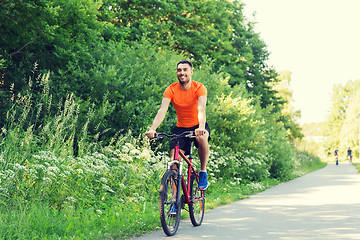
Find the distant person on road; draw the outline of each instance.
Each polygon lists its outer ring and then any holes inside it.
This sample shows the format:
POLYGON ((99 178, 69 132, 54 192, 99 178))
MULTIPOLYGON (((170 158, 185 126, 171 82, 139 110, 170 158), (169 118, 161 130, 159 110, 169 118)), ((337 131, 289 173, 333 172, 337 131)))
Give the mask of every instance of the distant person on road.
POLYGON ((347 156, 349 157, 349 161, 352 165, 352 151, 350 147, 349 147, 347 151, 347 156))
POLYGON ((338 152, 339 154, 338 146, 335 150, 336 166, 337 164, 338 166, 338 152))

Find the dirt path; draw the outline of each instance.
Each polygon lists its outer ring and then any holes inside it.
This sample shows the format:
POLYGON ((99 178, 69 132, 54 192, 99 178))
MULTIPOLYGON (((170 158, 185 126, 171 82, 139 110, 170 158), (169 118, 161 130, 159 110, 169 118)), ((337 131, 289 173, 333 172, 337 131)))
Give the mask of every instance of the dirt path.
POLYGON ((182 221, 176 235, 170 238, 165 236, 162 230, 147 235, 136 239, 246 239, 297 239, 347 239, 360 239, 360 177, 353 166, 346 163, 341 163, 337 166, 331 162, 327 167, 287 183, 281 184, 248 199, 214 209, 206 212, 203 224, 199 227, 193 227, 189 220, 182 221))

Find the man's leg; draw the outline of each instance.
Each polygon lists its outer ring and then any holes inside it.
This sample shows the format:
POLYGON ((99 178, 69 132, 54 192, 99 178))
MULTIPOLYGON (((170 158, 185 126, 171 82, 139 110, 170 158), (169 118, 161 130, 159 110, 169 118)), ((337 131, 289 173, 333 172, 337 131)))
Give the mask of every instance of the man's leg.
POLYGON ((201 165, 201 169, 202 171, 206 171, 206 167, 209 156, 209 144, 208 142, 209 134, 207 130, 206 133, 202 136, 197 138, 198 146, 198 154, 200 159, 201 165))
POLYGON ((200 189, 204 189, 205 190, 208 186, 207 175, 206 171, 206 167, 209 155, 209 147, 208 140, 209 134, 207 130, 206 133, 202 136, 197 138, 198 146, 198 154, 200 159, 201 165, 201 170, 199 174, 199 185, 198 185, 200 189))

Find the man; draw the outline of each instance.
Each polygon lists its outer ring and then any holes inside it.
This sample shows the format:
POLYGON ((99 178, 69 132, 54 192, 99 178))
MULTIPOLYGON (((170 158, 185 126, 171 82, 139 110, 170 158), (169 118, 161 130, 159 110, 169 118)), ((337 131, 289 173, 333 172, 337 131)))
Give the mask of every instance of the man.
POLYGON ((338 166, 338 152, 339 154, 338 146, 335 150, 336 166, 337 164, 338 166))
POLYGON ((347 154, 349 158, 349 162, 352 163, 352 151, 350 147, 348 147, 347 154))
MULTIPOLYGON (((170 102, 172 102, 177 114, 177 123, 174 129, 174 134, 180 134, 185 131, 195 131, 196 139, 195 145, 198 147, 198 153, 201 164, 201 170, 199 174, 199 189, 206 189, 208 186, 206 167, 209 155, 209 146, 208 141, 210 138, 210 130, 206 121, 206 113, 207 91, 204 85, 198 82, 192 80, 193 70, 191 61, 184 60, 177 63, 177 74, 178 82, 173 83, 165 90, 160 108, 154 119, 149 131, 145 134, 150 138, 154 138, 156 134, 156 130, 163 121, 167 112, 170 102)), ((184 141, 180 141, 180 148, 182 152, 187 152, 190 145, 186 138, 184 141)), ((171 149, 170 153, 171 161, 174 157, 174 144, 172 141, 170 148, 171 149)))

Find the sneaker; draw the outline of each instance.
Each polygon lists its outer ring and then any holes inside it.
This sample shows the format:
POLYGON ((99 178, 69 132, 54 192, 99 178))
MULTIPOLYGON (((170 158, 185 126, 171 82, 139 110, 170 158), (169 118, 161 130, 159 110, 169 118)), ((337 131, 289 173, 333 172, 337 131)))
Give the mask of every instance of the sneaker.
POLYGON ((207 179, 208 175, 207 172, 205 172, 201 171, 199 174, 199 183, 198 185, 199 189, 204 190, 208 187, 208 183, 207 179))
POLYGON ((166 213, 169 215, 176 215, 177 211, 177 207, 176 203, 171 203, 169 211, 166 213))

